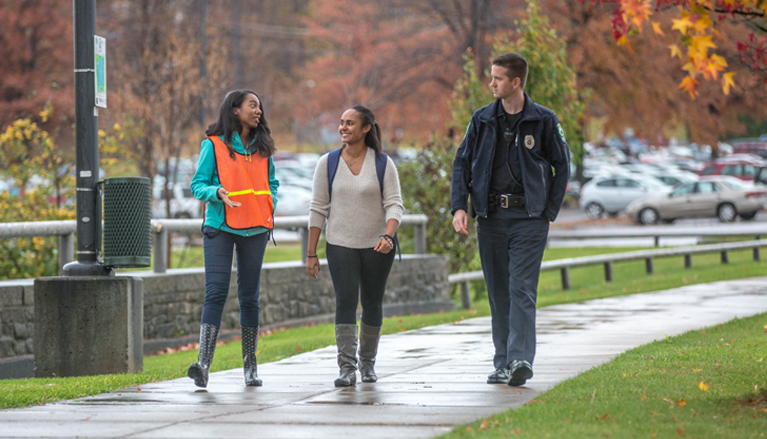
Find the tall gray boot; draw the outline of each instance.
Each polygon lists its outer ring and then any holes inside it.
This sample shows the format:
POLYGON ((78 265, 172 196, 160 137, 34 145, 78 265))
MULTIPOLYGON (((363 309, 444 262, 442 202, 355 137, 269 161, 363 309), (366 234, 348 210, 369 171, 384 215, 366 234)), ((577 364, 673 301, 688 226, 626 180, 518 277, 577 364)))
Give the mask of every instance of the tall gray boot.
POLYGON ((209 324, 202 324, 200 328, 200 343, 198 357, 198 362, 191 364, 188 370, 188 376, 194 380, 196 386, 204 388, 207 387, 210 366, 214 355, 219 328, 209 324))
POLYGON ((241 335, 244 377, 246 386, 250 387, 255 386, 262 386, 262 381, 257 374, 257 357, 256 357, 259 328, 257 327, 241 327, 241 335))
POLYGON ((337 324, 335 328, 337 347, 338 351, 337 358, 339 369, 339 376, 334 382, 335 387, 348 387, 356 385, 356 363, 357 341, 357 333, 358 329, 356 324, 337 324))
POLYGON ((374 368, 381 331, 381 326, 375 327, 360 323, 360 336, 358 356, 359 356, 359 368, 362 382, 367 383, 373 383, 377 381, 377 377, 374 368))

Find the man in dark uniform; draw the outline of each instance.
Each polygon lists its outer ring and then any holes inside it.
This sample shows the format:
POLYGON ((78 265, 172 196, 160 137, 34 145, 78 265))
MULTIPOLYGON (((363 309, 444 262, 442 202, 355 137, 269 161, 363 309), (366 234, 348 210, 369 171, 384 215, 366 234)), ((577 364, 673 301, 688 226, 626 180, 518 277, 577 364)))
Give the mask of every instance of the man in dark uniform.
POLYGON ((490 83, 495 101, 475 112, 454 160, 452 180, 451 207, 455 232, 468 234, 468 198, 470 194, 474 213, 478 218, 478 237, 480 254, 492 315, 492 333, 495 352, 493 361, 495 370, 488 375, 488 384, 505 383, 511 386, 520 386, 533 376, 532 366, 536 348, 535 323, 537 292, 541 261, 547 240, 550 221, 555 219, 561 207, 569 177, 569 152, 563 131, 554 112, 534 103, 524 90, 529 69, 526 60, 518 54, 510 53, 495 58, 492 62, 490 83))

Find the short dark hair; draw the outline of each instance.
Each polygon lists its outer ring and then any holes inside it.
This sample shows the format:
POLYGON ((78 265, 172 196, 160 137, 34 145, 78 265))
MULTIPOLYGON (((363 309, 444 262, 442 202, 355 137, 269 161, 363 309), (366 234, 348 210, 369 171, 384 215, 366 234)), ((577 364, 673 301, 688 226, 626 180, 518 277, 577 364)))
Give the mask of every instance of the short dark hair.
POLYGON ((517 77, 519 77, 521 81, 521 88, 524 89, 526 84, 528 73, 528 63, 524 57, 515 53, 508 53, 495 57, 492 61, 492 65, 495 65, 506 68, 507 72, 507 77, 511 80, 517 77))

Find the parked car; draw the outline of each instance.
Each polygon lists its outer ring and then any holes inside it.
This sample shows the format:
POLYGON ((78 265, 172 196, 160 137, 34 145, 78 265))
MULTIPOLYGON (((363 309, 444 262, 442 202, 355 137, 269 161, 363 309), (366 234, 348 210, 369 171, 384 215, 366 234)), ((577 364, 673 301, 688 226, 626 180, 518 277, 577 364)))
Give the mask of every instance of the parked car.
POLYGON ((670 188, 651 177, 639 176, 608 176, 596 177, 584 185, 581 191, 580 202, 582 208, 590 219, 600 218, 605 213, 614 216, 627 207, 629 203, 637 199, 652 195, 667 194, 670 188))
MULTIPOLYGON (((172 197, 170 203, 170 218, 201 218, 204 204, 193 196, 189 185, 180 184, 170 185, 169 190, 172 197)), ((168 218, 163 180, 162 176, 157 176, 153 186, 152 209, 152 218, 168 218)))
POLYGON ((668 172, 663 172, 655 174, 652 176, 662 183, 670 187, 674 187, 680 184, 691 183, 699 180, 699 177, 695 174, 691 172, 679 172, 674 172, 676 173, 668 172))
POLYGON ((763 164, 755 160, 718 160, 713 162, 709 162, 698 172, 698 176, 726 175, 733 176, 743 180, 749 181, 753 180, 757 169, 763 164))
POLYGON ((309 215, 309 206, 312 198, 312 194, 311 190, 298 186, 281 185, 278 190, 277 197, 278 201, 275 212, 275 216, 284 216, 309 215))
POLYGON ((745 142, 735 143, 733 146, 733 153, 744 154, 749 154, 758 156, 763 159, 767 159, 767 142, 761 141, 747 141, 745 142))
POLYGON ((712 179, 683 185, 678 187, 668 194, 634 201, 627 207, 626 212, 630 219, 642 225, 654 224, 660 221, 670 223, 679 218, 704 217, 716 217, 723 222, 730 222, 735 220, 738 215, 745 220, 753 219, 760 210, 764 209, 767 201, 767 190, 751 186, 745 183, 728 179, 712 179))

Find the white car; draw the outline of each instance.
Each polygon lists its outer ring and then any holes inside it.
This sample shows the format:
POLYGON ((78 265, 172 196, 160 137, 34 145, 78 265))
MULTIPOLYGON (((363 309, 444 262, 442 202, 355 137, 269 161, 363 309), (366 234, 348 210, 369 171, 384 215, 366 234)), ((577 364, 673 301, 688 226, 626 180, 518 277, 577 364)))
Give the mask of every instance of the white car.
POLYGON ((152 218, 201 218, 203 213, 203 203, 199 200, 193 197, 191 190, 188 184, 183 184, 179 183, 175 185, 171 184, 169 190, 171 195, 170 204, 170 215, 168 215, 165 195, 163 185, 164 180, 161 176, 157 176, 153 185, 152 198, 152 218))
POLYGON ((627 207, 632 201, 650 196, 666 194, 672 189, 651 177, 616 175, 596 177, 584 185, 581 191, 580 205, 590 219, 600 218, 605 213, 614 216, 627 207))

